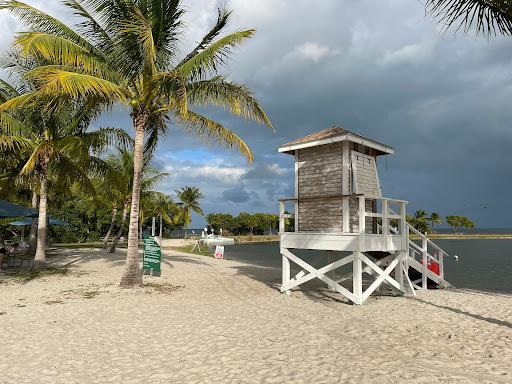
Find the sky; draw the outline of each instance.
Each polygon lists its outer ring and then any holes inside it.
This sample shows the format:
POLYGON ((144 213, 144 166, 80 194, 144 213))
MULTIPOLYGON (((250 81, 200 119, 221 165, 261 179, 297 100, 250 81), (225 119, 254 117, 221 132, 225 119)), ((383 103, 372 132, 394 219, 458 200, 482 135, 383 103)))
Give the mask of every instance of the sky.
MULTIPOLYGON (((157 189, 172 195, 185 184, 199 187, 204 195, 201 204, 205 213, 227 212, 237 215, 240 211, 277 213, 278 198, 293 196, 293 157, 277 153, 277 146, 296 138, 336 125, 392 146, 396 154, 379 158, 379 175, 384 196, 408 200, 408 213, 420 209, 445 215, 467 215, 481 228, 511 227, 512 204, 509 197, 512 186, 512 110, 510 103, 512 92, 512 39, 501 37, 487 38, 470 33, 444 32, 424 11, 423 1, 417 0, 258 0, 231 0, 226 4, 234 11, 229 31, 255 27, 256 35, 238 49, 221 71, 234 81, 246 84, 262 104, 277 131, 230 116, 226 111, 210 109, 204 111, 243 137, 254 152, 254 164, 249 164, 236 153, 219 146, 205 144, 176 127, 169 127, 167 136, 160 142, 153 164, 170 175, 157 189)), ((184 0, 186 12, 181 51, 186 54, 215 21, 218 1, 184 0)), ((0 52, 8 47, 16 31, 23 30, 14 17, 1 11, 2 37, 0 41, 0 52)), ((94 122, 95 127, 107 125, 130 129, 131 123, 127 112, 118 108, 94 122)), ((71 24, 76 21, 56 0, 28 2, 71 24)), ((205 220, 195 215, 191 227, 202 227, 205 220)))

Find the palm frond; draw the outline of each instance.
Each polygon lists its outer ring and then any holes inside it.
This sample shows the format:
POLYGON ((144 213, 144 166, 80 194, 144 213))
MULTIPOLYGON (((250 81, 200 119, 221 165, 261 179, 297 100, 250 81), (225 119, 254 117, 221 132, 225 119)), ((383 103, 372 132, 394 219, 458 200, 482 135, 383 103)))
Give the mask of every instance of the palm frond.
POLYGON ((426 11, 430 14, 442 24, 445 30, 455 25, 456 30, 463 28, 464 32, 468 32, 470 28, 474 26, 477 32, 487 36, 500 34, 507 35, 512 35, 512 2, 500 0, 427 0, 426 5, 426 11))
POLYGON ((117 49, 115 62, 123 68, 130 69, 126 74, 135 73, 139 73, 142 63, 148 75, 153 76, 157 71, 156 61, 157 53, 151 26, 139 8, 135 8, 130 14, 129 18, 125 19, 120 22, 116 44, 117 49))
POLYGON ((27 78, 43 82, 38 92, 45 94, 56 94, 67 95, 73 97, 98 97, 104 99, 114 99, 125 103, 127 99, 123 88, 112 82, 102 78, 86 74, 59 69, 54 66, 42 66, 26 73, 27 78))
POLYGON ((30 26, 31 29, 35 31, 45 32, 66 38, 92 51, 97 50, 87 40, 72 29, 60 21, 34 7, 22 2, 13 0, 7 0, 5 1, 0 1, 0 9, 5 9, 16 16, 24 23, 30 26))
POLYGON ((4 112, 0 112, 0 131, 7 134, 15 136, 22 136, 26 137, 30 136, 32 127, 28 126, 23 122, 14 116, 8 113, 4 112))
POLYGON ((50 63, 56 65, 72 66, 86 70, 93 70, 99 68, 104 68, 105 64, 102 58, 79 45, 63 37, 51 34, 40 32, 24 32, 18 34, 14 43, 21 47, 23 55, 28 55, 30 54, 35 55, 39 54, 50 63))
POLYGON ((179 68, 185 63, 190 60, 207 47, 219 34, 222 30, 227 24, 232 12, 224 7, 218 7, 218 15, 216 24, 212 28, 203 38, 199 44, 176 66, 179 68))
POLYGON ((176 54, 176 43, 180 34, 181 18, 184 13, 180 0, 151 0, 147 2, 148 13, 147 17, 151 22, 153 39, 157 54, 157 63, 159 70, 166 70, 169 66, 169 62, 173 59, 176 54))
POLYGON ((208 144, 215 142, 225 146, 228 149, 236 148, 239 153, 245 157, 250 164, 253 160, 253 156, 252 152, 245 142, 237 135, 221 124, 197 113, 190 111, 189 110, 187 118, 178 120, 184 127, 188 131, 208 144))
POLYGON ((29 105, 32 103, 34 103, 37 98, 37 97, 36 93, 26 93, 19 96, 10 99, 6 101, 0 105, 0 112, 24 106, 29 105))
POLYGON ((269 119, 257 100, 253 96, 251 92, 246 86, 227 81, 224 77, 217 76, 209 80, 200 81, 193 83, 188 86, 188 95, 191 104, 204 106, 213 104, 229 110, 232 114, 256 121, 256 122, 261 123, 273 128, 269 119))
POLYGON ((26 150, 31 148, 32 142, 27 138, 23 136, 17 136, 0 134, 0 150, 4 153, 8 151, 14 152, 26 150))
POLYGON ((250 37, 255 33, 255 29, 250 29, 232 33, 215 41, 186 61, 179 64, 176 68, 181 75, 187 78, 200 78, 208 73, 215 73, 220 65, 224 63, 229 57, 233 49, 237 47, 250 37))
POLYGON ((73 10, 74 15, 84 19, 77 26, 79 30, 83 33, 85 37, 92 39, 100 46, 103 51, 109 48, 112 43, 110 36, 95 18, 92 12, 88 11, 81 3, 80 1, 74 0, 63 0, 63 4, 73 10))
POLYGON ((17 89, 15 89, 12 85, 5 81, 1 79, 0 80, 0 102, 2 103, 12 98, 19 96, 20 94, 17 89))

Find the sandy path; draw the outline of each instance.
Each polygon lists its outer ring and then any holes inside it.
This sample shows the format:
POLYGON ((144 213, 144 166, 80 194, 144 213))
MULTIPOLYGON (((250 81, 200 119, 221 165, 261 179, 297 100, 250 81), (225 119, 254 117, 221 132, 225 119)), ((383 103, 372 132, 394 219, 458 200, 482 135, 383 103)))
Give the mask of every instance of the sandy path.
POLYGON ((73 249, 57 261, 58 266, 74 260, 65 276, 55 275, 22 283, 4 279, 0 288, 0 324, 0 383, 281 383, 285 382, 302 383, 411 383, 512 383, 512 298, 508 296, 455 290, 422 292, 415 298, 374 297, 364 306, 348 305, 327 291, 315 288, 286 297, 276 291, 281 271, 231 261, 192 256, 166 251, 161 278, 145 278, 147 283, 172 284, 177 290, 167 285, 120 291, 117 286, 124 260, 123 252, 113 258, 99 251, 73 249))

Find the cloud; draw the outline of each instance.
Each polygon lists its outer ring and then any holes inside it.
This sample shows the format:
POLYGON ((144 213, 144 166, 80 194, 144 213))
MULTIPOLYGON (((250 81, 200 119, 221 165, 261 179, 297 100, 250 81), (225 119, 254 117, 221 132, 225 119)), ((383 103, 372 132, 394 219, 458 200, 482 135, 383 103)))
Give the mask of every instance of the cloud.
POLYGON ((330 53, 330 48, 327 46, 318 44, 318 43, 307 42, 303 44, 296 47, 295 50, 299 55, 306 59, 314 61, 315 63, 319 61, 330 53))
MULTIPOLYGON (((499 37, 488 39, 461 34, 440 34, 438 25, 425 15, 422 2, 403 0, 318 1, 313 8, 310 0, 230 0, 229 5, 234 11, 230 31, 245 28, 256 28, 256 34, 236 51, 221 71, 235 81, 246 84, 253 92, 272 120, 276 132, 231 116, 228 112, 209 109, 200 111, 230 128, 250 145, 255 155, 255 164, 249 165, 235 152, 214 145, 208 146, 172 125, 160 143, 155 164, 173 174, 158 188, 170 194, 184 185, 197 185, 206 197, 200 202, 206 212, 277 212, 277 198, 292 196, 294 188, 293 156, 277 153, 277 146, 300 136, 337 124, 393 146, 397 155, 378 159, 383 193, 387 196, 406 199, 410 211, 420 208, 439 211, 443 215, 454 213, 469 215, 481 226, 506 226, 510 224, 509 193, 512 188, 512 109, 508 106, 512 93, 512 39, 499 37)), ((216 20, 216 3, 199 0, 184 0, 187 11, 181 51, 185 55, 216 20)), ((94 126, 111 125, 130 128, 131 122, 127 111, 118 111, 103 123, 97 121, 94 126)), ((8 13, 0 11, 0 24, 8 26, 1 43, 4 47, 18 27, 8 13)), ((36 3, 71 22, 56 0, 44 2, 40 0, 36 3)))
POLYGON ((244 203, 248 202, 250 197, 249 193, 245 190, 243 186, 238 186, 233 188, 225 190, 222 195, 225 200, 230 201, 236 203, 244 203))

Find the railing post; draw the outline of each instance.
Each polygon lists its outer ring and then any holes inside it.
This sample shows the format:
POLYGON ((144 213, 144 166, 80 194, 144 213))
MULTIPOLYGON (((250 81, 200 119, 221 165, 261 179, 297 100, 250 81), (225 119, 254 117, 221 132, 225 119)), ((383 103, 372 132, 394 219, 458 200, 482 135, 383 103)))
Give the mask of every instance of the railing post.
POLYGON ((439 268, 440 278, 444 280, 444 252, 442 251, 438 251, 438 258, 439 268))
POLYGON ((285 231, 285 221, 284 217, 285 207, 285 203, 284 201, 280 201, 279 204, 279 231, 280 233, 284 233, 285 231))
POLYGON ((382 200, 382 234, 385 235, 389 235, 389 221, 388 217, 389 213, 388 200, 382 200))
POLYGON ((422 239, 422 263, 423 263, 422 267, 423 271, 422 276, 422 287, 423 289, 427 289, 427 273, 428 267, 427 246, 427 239, 423 234, 422 239))
POLYGON ((342 232, 346 233, 350 232, 349 228, 350 210, 350 201, 348 196, 343 196, 342 199, 342 232))

